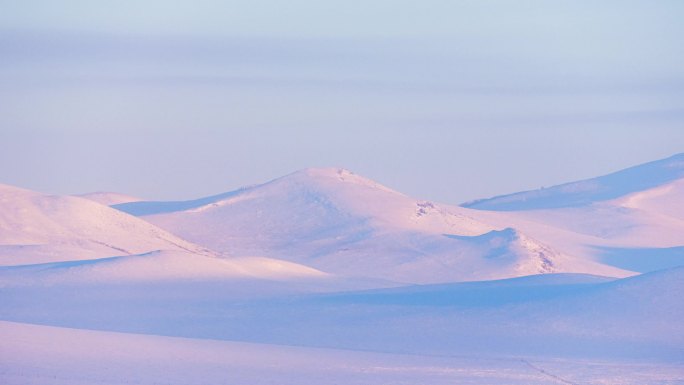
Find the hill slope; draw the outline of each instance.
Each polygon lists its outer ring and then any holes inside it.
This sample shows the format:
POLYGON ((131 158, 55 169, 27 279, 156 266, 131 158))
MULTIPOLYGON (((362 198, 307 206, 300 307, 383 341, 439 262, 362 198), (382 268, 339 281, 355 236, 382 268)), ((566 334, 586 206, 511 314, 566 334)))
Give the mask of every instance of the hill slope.
POLYGON ((684 152, 668 158, 647 163, 603 176, 542 189, 522 192, 464 203, 462 206, 482 210, 511 211, 576 207, 614 199, 633 193, 648 190, 684 178, 684 152))
POLYGON ((69 196, 52 196, 5 185, 0 185, 0 265, 18 265, 70 260, 89 259, 120 255, 138 254, 158 250, 174 250, 210 254, 206 249, 183 240, 145 221, 111 208, 86 199, 69 196))

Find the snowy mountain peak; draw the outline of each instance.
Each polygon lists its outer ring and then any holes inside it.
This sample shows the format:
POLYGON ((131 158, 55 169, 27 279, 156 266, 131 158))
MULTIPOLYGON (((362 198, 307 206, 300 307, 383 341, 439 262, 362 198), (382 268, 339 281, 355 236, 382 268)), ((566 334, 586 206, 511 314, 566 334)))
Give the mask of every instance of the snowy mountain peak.
POLYGON ((274 184, 289 183, 293 182, 310 186, 323 186, 327 187, 336 186, 342 184, 354 185, 372 189, 376 189, 395 194, 401 194, 375 181, 357 174, 345 168, 306 168, 277 179, 267 184, 274 183, 274 184))
POLYGON ((345 168, 331 167, 312 167, 299 170, 289 175, 295 175, 299 174, 306 175, 312 177, 317 177, 338 178, 343 181, 345 177, 352 176, 356 176, 353 172, 345 168))
POLYGON ((292 196, 296 195, 305 196, 314 201, 328 201, 329 196, 341 196, 345 195, 351 198, 358 197, 366 192, 381 192, 403 197, 404 195, 367 178, 358 175, 344 168, 306 168, 262 184, 243 187, 232 191, 197 199, 184 201, 138 201, 111 205, 115 208, 135 216, 145 216, 193 210, 200 211, 219 207, 234 203, 238 200, 248 200, 268 196, 292 196))

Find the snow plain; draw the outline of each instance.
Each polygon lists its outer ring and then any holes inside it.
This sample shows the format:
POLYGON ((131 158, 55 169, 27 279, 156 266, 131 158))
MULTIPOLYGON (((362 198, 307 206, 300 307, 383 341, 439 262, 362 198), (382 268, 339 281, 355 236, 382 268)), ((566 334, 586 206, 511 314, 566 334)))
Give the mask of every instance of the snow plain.
POLYGON ((0 350, 0 377, 5 385, 27 385, 50 384, 64 385, 109 384, 162 384, 177 385, 199 384, 308 385, 332 384, 369 385, 392 384, 403 385, 426 384, 508 384, 515 385, 578 384, 629 385, 682 383, 681 367, 670 364, 588 362, 582 361, 514 358, 452 357, 409 355, 284 346, 199 339, 191 339, 61 328, 13 323, 0 321, 0 336, 3 341, 0 350))
POLYGON ((0 191, 0 384, 11 384, 523 384, 684 384, 684 248, 682 154, 576 185, 479 201, 477 209, 417 200, 342 169, 308 169, 262 184, 188 202, 117 202, 118 194, 93 195, 114 208, 84 198, 50 196, 6 185, 0 191))

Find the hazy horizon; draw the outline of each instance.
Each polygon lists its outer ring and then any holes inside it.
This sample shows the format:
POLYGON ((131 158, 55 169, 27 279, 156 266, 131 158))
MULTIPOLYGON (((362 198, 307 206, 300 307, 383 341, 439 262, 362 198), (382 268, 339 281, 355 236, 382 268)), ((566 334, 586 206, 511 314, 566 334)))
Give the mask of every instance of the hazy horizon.
POLYGON ((309 167, 343 167, 412 196, 451 204, 597 176, 684 151, 684 55, 679 38, 684 35, 684 2, 580 2, 430 1, 422 3, 378 1, 350 4, 342 1, 312 2, 127 1, 106 5, 75 1, 0 2, 0 163, 0 182, 56 194, 112 191, 158 200, 197 198, 263 182, 309 167))

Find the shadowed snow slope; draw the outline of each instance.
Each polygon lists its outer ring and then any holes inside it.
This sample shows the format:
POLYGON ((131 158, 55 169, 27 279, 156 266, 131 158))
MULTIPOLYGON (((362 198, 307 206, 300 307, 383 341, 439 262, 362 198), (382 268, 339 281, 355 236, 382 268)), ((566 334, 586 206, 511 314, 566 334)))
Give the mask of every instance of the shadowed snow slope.
POLYGON ((90 259, 116 255, 138 254, 160 249, 181 250, 202 253, 207 253, 206 249, 185 241, 143 220, 89 200, 70 196, 51 196, 6 185, 0 185, 0 265, 20 265, 67 260, 90 259))
POLYGON ((5 320, 81 328, 175 336, 403 353, 453 355, 512 355, 606 359, 623 358, 678 362, 684 359, 684 327, 681 320, 684 315, 684 267, 618 280, 575 274, 550 274, 495 281, 409 286, 397 288, 323 294, 270 293, 268 298, 257 298, 259 289, 249 288, 254 292, 236 296, 231 287, 202 280, 193 282, 149 280, 124 283, 113 286, 85 280, 72 282, 58 281, 48 286, 37 283, 9 284, 0 291, 0 319, 5 320))
POLYGON ((497 231, 507 226, 495 227, 474 219, 469 214, 470 210, 416 200, 343 169, 307 169, 264 184, 206 198, 183 202, 135 202, 112 206, 129 213, 140 215, 152 223, 184 238, 211 249, 238 255, 264 255, 305 264, 331 273, 420 283, 503 278, 547 272, 588 272, 607 275, 624 276, 626 272, 589 261, 581 261, 558 252, 511 229, 497 231))
POLYGON ((464 207, 486 210, 509 211, 560 208, 581 206, 622 197, 632 193, 645 191, 684 178, 684 153, 680 153, 669 158, 648 163, 630 168, 607 175, 581 181, 569 183, 542 189, 500 196, 488 199, 477 200, 463 204, 464 207))

